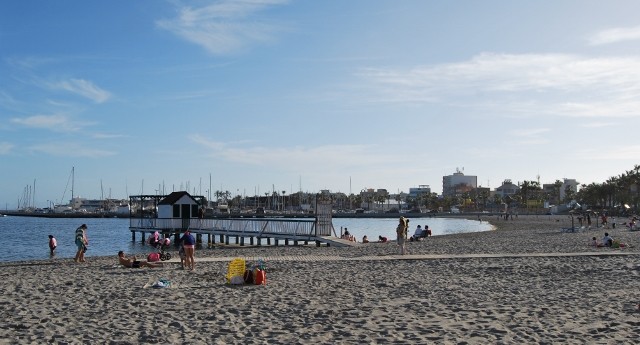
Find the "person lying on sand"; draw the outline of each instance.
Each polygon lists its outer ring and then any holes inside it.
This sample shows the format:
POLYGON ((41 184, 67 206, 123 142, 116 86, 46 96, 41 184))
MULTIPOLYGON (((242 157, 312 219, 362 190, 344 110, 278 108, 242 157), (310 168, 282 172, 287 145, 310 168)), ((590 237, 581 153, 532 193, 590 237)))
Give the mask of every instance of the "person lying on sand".
POLYGON ((150 263, 146 261, 142 261, 136 260, 135 256, 128 258, 125 255, 123 251, 119 251, 118 254, 119 263, 128 268, 136 268, 147 267, 151 268, 162 267, 164 263, 150 263))

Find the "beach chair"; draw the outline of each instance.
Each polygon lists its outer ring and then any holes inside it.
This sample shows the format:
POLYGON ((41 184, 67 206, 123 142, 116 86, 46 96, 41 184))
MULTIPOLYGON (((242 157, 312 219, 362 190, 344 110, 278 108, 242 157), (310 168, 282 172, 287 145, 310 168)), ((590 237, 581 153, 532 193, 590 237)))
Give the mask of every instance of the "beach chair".
POLYGON ((240 285, 244 283, 244 276, 246 268, 246 263, 244 259, 240 258, 236 258, 229 263, 227 272, 226 276, 226 280, 227 284, 240 285))

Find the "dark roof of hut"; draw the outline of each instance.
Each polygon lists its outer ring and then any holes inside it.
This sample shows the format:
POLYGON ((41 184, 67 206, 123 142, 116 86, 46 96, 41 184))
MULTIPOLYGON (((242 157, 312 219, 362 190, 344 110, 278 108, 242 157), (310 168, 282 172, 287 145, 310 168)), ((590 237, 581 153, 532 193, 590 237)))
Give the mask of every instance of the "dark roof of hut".
POLYGON ((184 191, 180 191, 176 192, 173 192, 167 196, 158 203, 158 205, 172 205, 176 203, 179 199, 186 195, 190 198, 195 201, 195 200, 188 192, 184 191))

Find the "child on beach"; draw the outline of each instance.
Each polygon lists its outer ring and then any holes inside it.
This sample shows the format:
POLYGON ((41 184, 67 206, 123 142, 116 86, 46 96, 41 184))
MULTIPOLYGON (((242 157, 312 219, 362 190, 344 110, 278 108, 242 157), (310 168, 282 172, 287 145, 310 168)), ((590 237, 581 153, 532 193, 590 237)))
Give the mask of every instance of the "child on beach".
POLYGON ((181 266, 183 270, 185 267, 185 259, 186 257, 184 247, 182 243, 182 241, 180 244, 178 253, 181 260, 181 266))
POLYGON ((378 242, 380 243, 384 243, 388 242, 388 238, 386 237, 382 237, 384 236, 379 235, 379 239, 378 242))
POLYGON ((54 237, 53 235, 49 235, 49 241, 50 255, 53 256, 56 254, 54 252, 57 247, 57 241, 54 237))

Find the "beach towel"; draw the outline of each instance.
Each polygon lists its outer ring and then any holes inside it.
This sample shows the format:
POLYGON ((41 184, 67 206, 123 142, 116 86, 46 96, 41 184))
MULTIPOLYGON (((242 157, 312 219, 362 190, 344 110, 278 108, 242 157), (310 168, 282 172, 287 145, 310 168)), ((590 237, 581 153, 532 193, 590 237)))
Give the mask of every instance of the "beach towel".
POLYGON ((172 283, 168 280, 163 278, 161 279, 160 279, 151 285, 151 287, 156 288, 166 288, 170 286, 171 284, 172 283))

